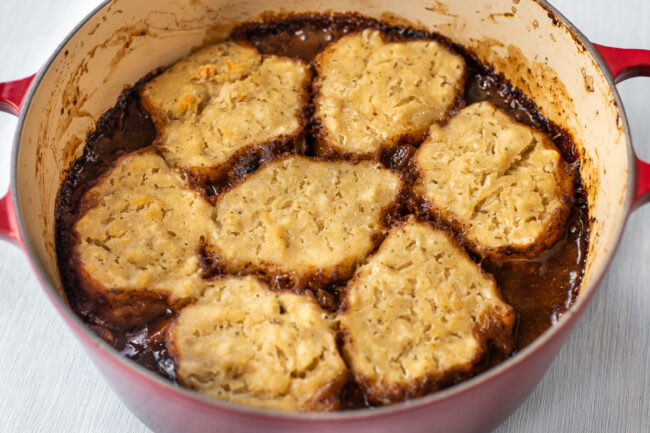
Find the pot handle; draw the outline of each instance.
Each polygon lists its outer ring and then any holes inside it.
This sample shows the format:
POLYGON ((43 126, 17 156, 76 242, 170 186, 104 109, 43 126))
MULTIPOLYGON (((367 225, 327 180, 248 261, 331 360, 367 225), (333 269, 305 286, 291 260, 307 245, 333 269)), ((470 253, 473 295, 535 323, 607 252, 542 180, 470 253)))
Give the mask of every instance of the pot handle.
MULTIPOLYGON (((597 44, 593 44, 603 59, 614 79, 615 83, 619 83, 627 79, 641 76, 650 77, 650 50, 634 49, 624 49, 605 46, 597 44)), ((633 204, 633 208, 637 208, 646 203, 650 202, 650 165, 636 157, 636 179, 635 194, 633 204)))
POLYGON ((12 199, 9 191, 4 197, 0 199, 0 238, 20 245, 21 241, 12 199))
POLYGON ((29 88, 35 76, 35 74, 28 77, 10 82, 0 83, 0 111, 12 114, 18 117, 23 102, 29 88))
MULTIPOLYGON (((35 76, 33 75, 22 79, 10 82, 0 83, 0 111, 12 114, 18 116, 28 90, 35 76)), ((0 200, 0 239, 5 239, 20 245, 21 241, 12 198, 9 191, 0 200)))

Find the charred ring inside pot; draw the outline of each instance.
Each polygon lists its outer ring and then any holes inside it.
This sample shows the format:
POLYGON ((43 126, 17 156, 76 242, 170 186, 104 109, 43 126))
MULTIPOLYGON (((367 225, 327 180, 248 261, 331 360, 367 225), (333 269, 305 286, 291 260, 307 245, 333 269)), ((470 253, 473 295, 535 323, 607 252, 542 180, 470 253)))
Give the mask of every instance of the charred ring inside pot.
POLYGON ((476 375, 520 351, 555 322, 576 298, 583 273, 588 235, 587 208, 573 141, 565 131, 542 116, 533 101, 465 49, 440 35, 350 14, 292 16, 239 25, 228 40, 202 48, 165 69, 154 71, 122 94, 114 107, 103 115, 88 138, 82 156, 72 164, 58 194, 56 216, 58 266, 72 307, 96 333, 127 357, 177 383, 216 398, 263 408, 300 411, 333 411, 389 404, 431 393, 476 375))

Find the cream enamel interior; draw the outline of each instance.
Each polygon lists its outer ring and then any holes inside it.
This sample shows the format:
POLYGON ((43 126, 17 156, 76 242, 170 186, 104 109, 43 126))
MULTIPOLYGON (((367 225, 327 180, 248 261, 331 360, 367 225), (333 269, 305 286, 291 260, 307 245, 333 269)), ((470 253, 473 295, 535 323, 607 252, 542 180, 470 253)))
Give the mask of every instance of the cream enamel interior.
POLYGON ((416 26, 438 31, 459 43, 475 49, 481 59, 490 63, 536 100, 545 115, 571 131, 581 152, 582 174, 589 191, 590 212, 595 221, 592 228, 584 287, 591 287, 608 260, 609 253, 616 245, 621 227, 625 221, 629 154, 623 124, 607 81, 590 55, 565 27, 548 16, 548 10, 531 0, 462 0, 430 1, 374 0, 332 1, 262 0, 232 3, 221 0, 158 0, 153 9, 148 1, 116 0, 104 7, 80 28, 62 48, 44 73, 25 113, 17 156, 15 194, 23 222, 25 241, 43 274, 42 278, 60 288, 54 249, 54 226, 53 211, 57 191, 65 170, 80 153, 86 137, 101 114, 114 104, 120 92, 153 69, 173 62, 205 42, 223 39, 233 24, 256 18, 266 11, 287 12, 355 11, 374 17, 395 20, 396 15, 416 26))

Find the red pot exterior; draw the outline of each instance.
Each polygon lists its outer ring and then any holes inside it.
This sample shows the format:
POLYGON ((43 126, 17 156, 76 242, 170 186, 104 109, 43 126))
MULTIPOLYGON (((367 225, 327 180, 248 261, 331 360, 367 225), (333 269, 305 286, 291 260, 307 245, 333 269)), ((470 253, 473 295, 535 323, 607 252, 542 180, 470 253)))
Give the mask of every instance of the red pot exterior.
POLYGON ((112 388, 129 409, 152 430, 159 433, 196 433, 219 432, 247 433, 261 430, 271 433, 313 432, 334 433, 348 432, 369 433, 404 431, 408 432, 449 433, 490 432, 521 404, 539 381, 562 346, 574 325, 575 317, 569 323, 565 323, 562 332, 558 333, 534 355, 503 372, 460 393, 430 404, 408 405, 388 413, 380 413, 361 418, 311 419, 271 416, 242 412, 199 402, 183 393, 160 386, 132 369, 125 368, 104 355, 103 350, 86 341, 85 348, 112 388))
MULTIPOLYGON (((18 116, 27 93, 36 74, 19 80, 4 83, 0 83, 0 111, 18 116)), ((7 193, 4 197, 0 198, 0 239, 4 239, 21 245, 20 233, 16 219, 16 214, 11 194, 7 193)))
MULTIPOLYGON (((650 76, 650 51, 639 49, 623 49, 594 44, 594 46, 603 58, 616 83, 624 81, 631 78, 640 77, 646 77, 650 76)), ((650 201, 650 165, 636 157, 636 183, 633 204, 634 209, 650 201)))
MULTIPOLYGON (((424 398, 381 409, 322 415, 287 414, 246 408, 214 401, 187 390, 175 387, 117 354, 91 332, 70 310, 40 267, 25 235, 27 222, 14 212, 12 196, 8 195, 0 200, 0 235, 21 244, 21 232, 25 238, 25 249, 39 279, 53 303, 115 392, 133 413, 155 432, 164 433, 249 432, 261 431, 289 433, 302 431, 325 432, 391 432, 398 431, 438 433, 456 433, 489 432, 521 404, 540 380, 572 330, 604 273, 606 262, 599 274, 599 279, 593 282, 592 289, 581 295, 579 303, 563 316, 559 323, 541 339, 512 359, 488 372, 455 387, 424 398)), ((637 50, 621 50, 596 46, 611 69, 613 78, 623 79, 642 74, 650 74, 650 53, 637 50)), ((628 169, 634 182, 631 199, 620 204, 628 209, 646 202, 650 197, 650 165, 636 159, 628 169)), ((32 77, 17 82, 0 84, 0 109, 15 113, 19 111, 32 77)), ((13 182, 12 187, 13 195, 20 186, 13 182)), ((610 245, 610 261, 616 245, 610 245)))

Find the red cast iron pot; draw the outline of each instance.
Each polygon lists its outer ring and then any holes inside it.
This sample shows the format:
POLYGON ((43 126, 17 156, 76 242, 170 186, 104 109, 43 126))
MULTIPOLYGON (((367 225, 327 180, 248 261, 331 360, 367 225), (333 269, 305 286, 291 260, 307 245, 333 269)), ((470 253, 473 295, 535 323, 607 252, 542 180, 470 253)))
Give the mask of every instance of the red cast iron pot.
POLYGON ((0 109, 20 116, 13 149, 10 193, 0 200, 0 234, 24 249, 49 298, 120 398, 143 422, 156 432, 267 431, 371 432, 399 430, 413 432, 483 432, 491 430, 523 401, 546 371, 597 288, 613 256, 630 211, 650 198, 650 166, 635 157, 625 116, 614 83, 638 75, 650 75, 650 51, 616 49, 593 44, 545 2, 529 0, 450 0, 437 2, 392 0, 317 1, 265 0, 229 3, 223 0, 160 0, 154 3, 143 0, 115 0, 102 4, 65 39, 38 75, 0 85, 0 109), (59 184, 100 114, 113 105, 122 90, 156 67, 170 64, 204 42, 224 38, 236 23, 257 18, 267 11, 320 12, 331 10, 357 12, 382 19, 400 20, 441 33, 474 50, 480 59, 501 72, 536 101, 544 115, 572 133, 580 154, 581 174, 587 189, 592 224, 584 279, 580 296, 566 314, 530 346, 497 367, 459 385, 425 397, 384 408, 332 414, 302 414, 253 409, 211 399, 175 386, 121 356, 88 329, 70 309, 62 290, 55 259, 53 209, 59 184))

